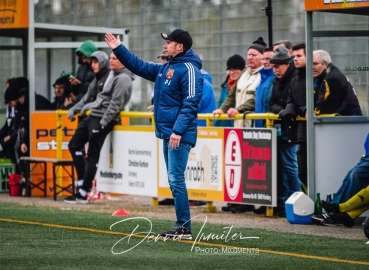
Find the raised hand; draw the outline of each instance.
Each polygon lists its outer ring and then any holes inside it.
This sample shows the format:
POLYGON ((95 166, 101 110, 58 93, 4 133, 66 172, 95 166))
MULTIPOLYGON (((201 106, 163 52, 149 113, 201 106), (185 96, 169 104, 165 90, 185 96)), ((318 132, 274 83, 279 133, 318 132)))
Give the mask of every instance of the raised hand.
POLYGON ((106 33, 105 36, 105 40, 108 45, 112 50, 119 46, 121 44, 120 39, 118 34, 116 38, 115 36, 110 33, 106 33))

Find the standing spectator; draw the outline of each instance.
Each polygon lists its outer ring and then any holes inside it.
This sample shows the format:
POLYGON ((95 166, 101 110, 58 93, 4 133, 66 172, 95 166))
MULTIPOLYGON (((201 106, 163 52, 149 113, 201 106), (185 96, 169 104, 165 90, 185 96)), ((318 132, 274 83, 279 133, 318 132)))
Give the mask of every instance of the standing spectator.
MULTIPOLYGON (((260 85, 256 88, 255 109, 255 113, 264 113, 269 111, 269 102, 272 92, 273 83, 275 78, 272 67, 270 63, 270 59, 274 56, 273 48, 266 48, 263 54, 262 59, 262 63, 263 67, 260 71, 261 77, 261 81, 260 85)), ((266 127, 265 120, 255 120, 255 127, 260 128, 266 127)))
MULTIPOLYGON (((292 48, 293 48, 293 44, 288 40, 279 40, 273 44, 273 52, 275 52, 278 47, 283 46, 288 50, 288 54, 291 56, 293 55, 292 48)), ((293 64, 293 63, 294 62, 290 63, 293 64)))
MULTIPOLYGON (((255 95, 257 87, 260 85, 261 80, 261 76, 260 71, 263 67, 261 61, 263 53, 266 47, 266 44, 261 36, 248 48, 247 62, 248 66, 242 73, 237 81, 235 85, 231 90, 225 101, 219 109, 213 111, 214 117, 218 115, 222 114, 226 112, 229 118, 233 118, 236 114, 243 113, 250 111, 254 111, 255 107, 255 95)), ((234 120, 234 127, 251 127, 251 120, 234 120)))
MULTIPOLYGON (((203 85, 202 97, 201 100, 199 104, 199 113, 212 113, 216 108, 216 104, 214 91, 212 85, 212 78, 210 74, 202 68, 200 71, 204 78, 203 85)), ((206 126, 206 120, 198 120, 198 126, 206 126)))
MULTIPOLYGON (((287 200, 293 193, 301 190, 301 185, 298 177, 297 148, 296 140, 291 138, 294 134, 287 134, 292 131, 295 133, 296 128, 295 121, 291 121, 287 118, 285 118, 280 121, 275 121, 275 124, 281 124, 281 134, 277 140, 277 205, 277 211, 279 216, 285 217, 284 205, 287 200)), ((286 108, 288 92, 290 87, 291 80, 295 77, 297 72, 295 69, 294 65, 291 65, 291 59, 287 49, 283 46, 279 46, 275 51, 275 53, 270 62, 273 67, 273 71, 276 76, 273 87, 270 103, 270 111, 275 114, 280 114, 286 108)))
POLYGON ((69 80, 72 86, 72 90, 79 93, 78 96, 77 101, 81 100, 86 93, 90 84, 94 78, 94 74, 91 68, 90 62, 90 58, 91 54, 97 51, 97 48, 92 40, 85 40, 82 44, 76 51, 76 55, 78 56, 78 60, 79 68, 78 66, 76 77, 71 75, 69 80))
POLYGON ((164 48, 161 53, 157 56, 158 60, 159 58, 161 59, 161 63, 163 64, 167 62, 168 62, 169 59, 168 58, 166 54, 166 52, 164 48))
MULTIPOLYGON (((167 63, 169 59, 168 58, 166 54, 166 53, 164 48, 161 53, 157 56, 158 60, 159 58, 161 59, 161 63, 163 64, 167 63)), ((153 91, 151 101, 151 106, 147 109, 153 110, 154 98, 154 93, 153 91)), ((175 203, 173 202, 172 204, 172 201, 170 205, 172 205, 175 203)), ((167 205, 166 203, 165 205, 167 205)), ((151 122, 151 119, 150 120, 151 122)), ((160 202, 159 203, 160 205, 160 202)))
MULTIPOLYGON (((245 67, 246 64, 244 59, 239 55, 236 54, 232 56, 227 60, 227 70, 228 74, 225 81, 222 84, 220 88, 220 94, 218 103, 218 107, 221 107, 224 102, 226 99, 233 86, 240 76, 245 67)), ((223 127, 233 127, 234 125, 233 120, 217 120, 214 122, 214 126, 223 127)))
MULTIPOLYGON (((297 69, 297 75, 291 80, 290 85, 290 89, 288 93, 287 104, 286 109, 282 110, 279 115, 283 119, 287 119, 294 120, 297 114, 301 117, 306 117, 306 59, 305 44, 301 43, 293 46, 293 52, 295 68, 297 69)), ((306 121, 299 121, 297 124, 297 143, 299 144, 298 157, 299 178, 304 186, 307 187, 307 148, 306 121)), ((294 140, 294 138, 289 138, 290 140, 294 140)))
POLYGON ((337 67, 332 64, 330 55, 325 50, 317 50, 313 52, 313 65, 314 87, 314 95, 315 113, 316 115, 337 113, 344 116, 353 115, 362 115, 358 99, 354 88, 348 79, 337 67))
POLYGON ((107 33, 105 37, 106 41, 121 62, 138 75, 155 82, 154 93, 154 106, 155 128, 156 136, 163 140, 163 147, 164 157, 168 174, 168 179, 169 183, 175 203, 175 208, 177 219, 174 228, 160 235, 169 238, 175 237, 181 239, 192 239, 191 228, 190 211, 188 197, 185 180, 185 171, 189 154, 191 148, 195 146, 197 138, 197 115, 202 94, 203 80, 200 70, 202 66, 202 62, 192 49, 192 39, 189 33, 181 29, 177 29, 168 35, 164 33, 160 34, 166 41, 164 48, 169 59, 168 63, 164 64, 157 64, 149 62, 145 62, 138 58, 122 45, 120 43, 119 37, 115 38, 112 34, 107 33))
POLYGON ((79 190, 74 196, 66 197, 63 201, 73 204, 77 203, 88 204, 87 194, 91 187, 96 173, 100 155, 100 151, 103 145, 106 136, 110 133, 114 126, 120 122, 120 118, 119 114, 128 102, 131 96, 132 86, 133 74, 128 70, 118 61, 112 52, 110 56, 110 66, 112 72, 109 71, 109 62, 108 55, 101 50, 91 54, 91 66, 95 76, 85 96, 69 110, 68 116, 71 121, 75 120, 74 115, 79 112, 84 115, 87 110, 91 109, 91 114, 82 120, 79 124, 69 144, 69 148, 76 168, 79 180, 78 182, 79 190), (84 156, 81 150, 87 142, 89 143, 88 152, 85 167, 84 156), (109 76, 109 79, 105 79, 109 76))

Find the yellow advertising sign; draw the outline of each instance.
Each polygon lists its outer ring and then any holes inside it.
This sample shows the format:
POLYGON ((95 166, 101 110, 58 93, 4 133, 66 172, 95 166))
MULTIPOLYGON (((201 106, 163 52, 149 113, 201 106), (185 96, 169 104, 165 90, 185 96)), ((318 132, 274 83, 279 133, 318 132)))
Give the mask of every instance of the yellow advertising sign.
POLYGON ((0 0, 0 29, 19 28, 27 28, 29 24, 28 15, 29 12, 28 7, 28 0, 0 0))
MULTIPOLYGON (((31 127, 31 145, 32 157, 52 158, 56 158, 57 143, 56 134, 56 116, 55 112, 34 112, 31 117, 32 124, 31 127)), ((61 128, 62 132, 62 158, 67 159, 72 159, 68 148, 68 144, 77 127, 77 121, 72 122, 68 120, 67 115, 62 115, 62 124, 61 128)), ((47 191, 47 196, 53 196, 53 181, 52 166, 49 162, 47 169, 47 186, 49 187, 47 191)), ((32 173, 32 182, 37 184, 40 175, 42 175, 42 171, 40 167, 35 167, 32 173)), ((65 172, 63 172, 62 186, 66 186, 71 183, 65 172)), ((41 196, 44 194, 35 188, 32 192, 32 196, 41 196)), ((71 194, 63 192, 64 194, 69 196, 71 194)))
POLYGON ((369 0, 305 0, 305 10, 308 11, 313 11, 326 10, 337 9, 356 8, 369 7, 369 0))

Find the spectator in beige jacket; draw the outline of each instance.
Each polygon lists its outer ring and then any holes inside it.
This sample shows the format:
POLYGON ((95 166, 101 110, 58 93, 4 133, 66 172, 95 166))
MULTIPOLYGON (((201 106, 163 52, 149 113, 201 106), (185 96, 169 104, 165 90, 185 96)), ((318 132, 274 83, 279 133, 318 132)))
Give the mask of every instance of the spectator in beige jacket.
MULTIPOLYGON (((213 110, 213 115, 215 116, 226 113, 232 119, 236 114, 243 113, 247 111, 254 111, 255 105, 255 99, 256 89, 259 85, 261 81, 261 76, 259 72, 263 67, 261 59, 266 46, 266 44, 261 36, 257 40, 252 43, 248 50, 247 59, 247 67, 243 71, 236 83, 233 86, 227 98, 219 109, 213 110)), ((234 120, 234 127, 251 127, 251 120, 234 120)))

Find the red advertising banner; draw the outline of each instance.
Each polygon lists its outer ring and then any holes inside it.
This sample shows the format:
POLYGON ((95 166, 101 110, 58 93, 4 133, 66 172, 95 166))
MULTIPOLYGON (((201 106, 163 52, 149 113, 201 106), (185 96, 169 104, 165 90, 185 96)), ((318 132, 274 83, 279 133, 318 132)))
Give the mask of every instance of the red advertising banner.
POLYGON ((243 202, 249 204, 259 204, 272 206, 273 202, 273 185, 276 181, 276 169, 273 170, 273 165, 272 160, 276 160, 276 137, 274 129, 249 129, 243 130, 242 143, 242 168, 243 182, 242 180, 243 188, 243 202))
POLYGON ((224 129, 224 201, 238 203, 255 204, 259 204, 267 206, 276 206, 276 134, 274 129, 259 129, 252 128, 248 129, 224 129))
POLYGON ((224 201, 235 202, 242 203, 242 196, 243 192, 242 187, 242 147, 242 129, 224 129, 224 201))

